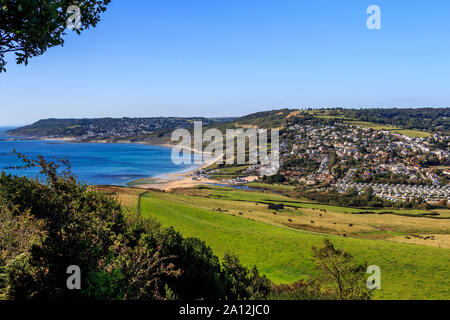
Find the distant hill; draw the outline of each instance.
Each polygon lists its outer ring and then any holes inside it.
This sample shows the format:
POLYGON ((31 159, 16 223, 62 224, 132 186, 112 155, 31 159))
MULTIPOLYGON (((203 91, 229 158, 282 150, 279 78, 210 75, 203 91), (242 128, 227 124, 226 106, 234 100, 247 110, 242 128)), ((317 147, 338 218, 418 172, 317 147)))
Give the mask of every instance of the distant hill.
POLYGON ((281 110, 276 110, 260 112, 252 114, 236 119, 235 122, 238 125, 252 125, 257 126, 261 128, 273 128, 281 126, 285 124, 288 117, 291 113, 296 111, 296 109, 279 109, 281 110))
POLYGON ((30 125, 11 130, 6 133, 12 136, 22 136, 34 138, 41 138, 45 137, 50 138, 70 137, 77 138, 84 140, 113 139, 133 138, 149 136, 166 132, 179 128, 192 128, 194 121, 201 121, 206 125, 210 125, 219 124, 235 120, 235 118, 203 118, 197 117, 189 118, 167 117, 154 117, 152 118, 108 118, 86 119, 50 119, 40 120, 30 125))
POLYGON ((284 109, 267 111, 250 114, 239 118, 230 117, 226 118, 208 118, 194 117, 190 118, 166 117, 140 118, 109 118, 87 119, 51 119, 41 120, 31 125, 8 131, 11 136, 24 136, 32 138, 51 138, 72 137, 79 141, 89 141, 104 140, 113 142, 123 140, 139 142, 166 143, 170 138, 170 133, 177 128, 192 129, 194 121, 202 121, 204 129, 214 127, 222 130, 239 127, 244 128, 252 127, 267 128, 274 128, 305 121, 326 121, 332 123, 336 121, 344 121, 352 123, 366 123, 376 129, 376 124, 394 126, 398 129, 418 130, 432 133, 437 132, 450 133, 450 108, 368 109, 311 109, 303 110, 286 108, 284 109))

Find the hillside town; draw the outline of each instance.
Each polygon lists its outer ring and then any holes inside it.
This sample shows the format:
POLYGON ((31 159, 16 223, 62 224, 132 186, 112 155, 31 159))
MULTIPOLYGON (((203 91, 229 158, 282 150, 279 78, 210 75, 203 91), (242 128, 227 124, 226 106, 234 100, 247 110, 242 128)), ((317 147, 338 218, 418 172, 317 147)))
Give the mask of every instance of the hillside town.
MULTIPOLYGON (((378 130, 366 126, 338 121, 319 121, 315 120, 301 123, 289 123, 280 130, 280 168, 279 173, 285 181, 295 186, 304 186, 312 190, 323 191, 333 190, 342 193, 354 190, 361 193, 369 187, 378 198, 396 202, 419 200, 427 202, 436 202, 450 199, 450 136, 438 133, 409 136, 400 131, 382 129, 378 130)), ((222 180, 222 182, 235 185, 246 183, 249 177, 259 176, 261 180, 267 167, 263 164, 245 166, 240 175, 222 180)), ((216 169, 203 174, 215 175, 221 171, 216 169)))
POLYGON ((403 134, 385 130, 375 130, 371 128, 344 123, 337 122, 332 125, 316 123, 303 126, 298 124, 290 125, 286 129, 281 147, 282 159, 282 175, 289 179, 311 186, 324 185, 328 188, 335 188, 341 192, 345 192, 352 188, 362 191, 366 188, 371 187, 378 197, 394 201, 409 200, 415 198, 421 198, 427 201, 436 201, 450 198, 450 152, 449 146, 450 136, 436 134, 425 137, 411 137, 403 134))

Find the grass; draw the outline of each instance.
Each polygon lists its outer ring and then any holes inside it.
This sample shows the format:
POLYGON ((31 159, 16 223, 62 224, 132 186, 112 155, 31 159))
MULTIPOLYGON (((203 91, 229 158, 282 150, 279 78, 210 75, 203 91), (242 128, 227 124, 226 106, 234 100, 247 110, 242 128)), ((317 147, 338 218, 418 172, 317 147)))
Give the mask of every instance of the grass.
POLYGON ((386 125, 369 122, 349 119, 343 116, 335 115, 329 115, 327 110, 312 110, 307 112, 317 118, 328 119, 334 119, 343 120, 344 122, 352 125, 370 128, 374 130, 385 130, 404 135, 414 138, 418 137, 419 138, 423 138, 431 136, 430 132, 426 132, 418 130, 411 130, 399 128, 392 125, 386 125))
POLYGON ((349 120, 344 122, 355 126, 359 126, 367 128, 370 128, 374 130, 386 130, 390 131, 395 130, 399 130, 400 128, 394 126, 388 125, 384 125, 370 122, 353 120, 349 120))
POLYGON ((423 138, 424 137, 428 137, 432 135, 428 132, 426 132, 418 130, 413 130, 403 129, 393 126, 389 125, 385 125, 374 123, 362 121, 355 121, 351 120, 349 121, 345 121, 346 123, 354 125, 373 129, 374 130, 383 130, 390 131, 394 133, 398 133, 407 136, 414 138, 419 137, 423 138))
POLYGON ((295 188, 295 186, 282 185, 276 184, 269 184, 263 183, 254 182, 246 184, 248 187, 255 188, 259 188, 268 190, 279 191, 293 191, 295 188))
POLYGON ((214 164, 209 167, 205 170, 211 171, 212 170, 216 170, 219 172, 215 173, 210 173, 209 175, 211 179, 216 180, 232 179, 237 177, 242 176, 243 171, 247 169, 250 166, 248 165, 232 166, 220 167, 216 164, 214 164))
POLYGON ((424 138, 429 137, 432 135, 428 132, 427 132, 416 130, 399 129, 397 130, 391 130, 396 133, 400 133, 400 134, 415 138, 424 138))
POLYGON ((143 178, 141 179, 137 179, 127 183, 127 186, 130 187, 134 187, 145 184, 159 184, 164 182, 161 182, 161 179, 151 178, 143 178))
MULTIPOLYGON (((242 215, 253 220, 277 226, 324 233, 372 239, 382 238, 390 240, 399 235, 394 241, 410 242, 410 235, 422 235, 424 239, 429 235, 437 235, 434 240, 428 239, 423 243, 432 246, 440 246, 450 248, 450 241, 443 236, 450 233, 450 219, 436 219, 432 216, 424 215, 431 213, 423 210, 399 210, 377 209, 370 211, 363 209, 343 207, 300 201, 277 194, 244 191, 227 188, 209 187, 179 190, 176 195, 171 195, 171 201, 178 202, 204 209, 223 212, 233 215, 242 215), (285 208, 277 213, 267 208, 269 203, 284 204, 285 208)), ((438 214, 445 216, 445 211, 438 214)))
POLYGON ((300 199, 289 197, 285 195, 269 192, 272 191, 292 191, 294 187, 290 186, 276 185, 269 185, 257 183, 250 183, 246 186, 253 187, 260 187, 262 190, 254 191, 238 190, 231 187, 207 185, 209 186, 199 186, 184 192, 188 194, 194 195, 198 194, 204 196, 226 200, 282 204, 291 207, 321 210, 326 210, 330 212, 354 214, 365 213, 370 213, 382 215, 388 215, 390 214, 406 216, 433 218, 432 213, 438 213, 440 218, 450 218, 450 210, 446 209, 430 210, 402 209, 380 208, 368 208, 370 209, 348 207, 325 204, 318 203, 305 199, 300 199), (196 192, 196 190, 202 190, 207 192, 196 192))
POLYGON ((97 189, 107 193, 113 194, 117 197, 119 202, 121 203, 122 207, 126 214, 136 214, 138 211, 139 200, 139 196, 145 192, 146 190, 135 188, 127 188, 112 186, 96 186, 97 189))
MULTIPOLYGON (((382 290, 376 291, 376 299, 449 299, 450 249, 382 240, 387 232, 391 238, 402 236, 402 228, 408 228, 407 220, 416 221, 418 228, 426 221, 431 221, 427 228, 433 228, 433 223, 441 223, 441 221, 425 218, 412 218, 389 215, 360 215, 346 214, 350 208, 326 206, 331 219, 343 219, 339 222, 340 226, 346 218, 354 222, 354 233, 363 233, 363 238, 344 237, 332 234, 328 235, 297 229, 296 224, 303 225, 304 219, 311 220, 311 216, 315 215, 318 225, 319 212, 316 204, 301 203, 301 209, 288 208, 275 215, 264 206, 256 202, 269 199, 273 201, 287 201, 292 199, 280 195, 258 192, 249 192, 219 187, 210 187, 183 191, 181 194, 150 192, 143 195, 141 199, 141 215, 146 216, 153 216, 166 226, 172 226, 186 236, 195 236, 205 241, 220 258, 226 251, 238 254, 242 262, 249 266, 255 265, 272 280, 278 283, 289 283, 315 274, 311 252, 311 245, 320 245, 325 236, 331 239, 336 245, 349 251, 359 260, 380 266, 382 273, 382 290), (365 230, 364 227, 379 223, 392 224, 399 230, 365 230), (368 233, 374 239, 365 239, 368 233), (369 219, 380 219, 377 223, 369 219), (288 218, 292 220, 292 225, 287 222, 288 218), (221 212, 216 211, 221 207, 221 212)), ((323 221, 322 229, 328 225, 323 221)))

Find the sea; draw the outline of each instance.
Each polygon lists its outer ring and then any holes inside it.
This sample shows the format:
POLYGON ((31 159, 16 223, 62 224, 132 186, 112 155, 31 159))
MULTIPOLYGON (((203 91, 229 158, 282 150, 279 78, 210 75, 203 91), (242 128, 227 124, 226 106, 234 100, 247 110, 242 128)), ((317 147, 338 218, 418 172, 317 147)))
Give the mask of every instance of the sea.
POLYGON ((133 181, 145 178, 158 178, 167 174, 184 172, 195 169, 195 165, 176 165, 171 160, 171 149, 166 147, 127 143, 81 143, 61 141, 30 140, 26 138, 7 136, 6 131, 14 127, 0 127, 0 171, 4 171, 15 175, 36 178, 40 178, 39 170, 35 168, 31 169, 9 169, 24 164, 13 154, 13 150, 25 155, 30 159, 35 159, 39 156, 43 156, 47 161, 56 161, 62 159, 68 159, 71 165, 71 170, 80 182, 91 185, 109 185, 124 186, 133 181))

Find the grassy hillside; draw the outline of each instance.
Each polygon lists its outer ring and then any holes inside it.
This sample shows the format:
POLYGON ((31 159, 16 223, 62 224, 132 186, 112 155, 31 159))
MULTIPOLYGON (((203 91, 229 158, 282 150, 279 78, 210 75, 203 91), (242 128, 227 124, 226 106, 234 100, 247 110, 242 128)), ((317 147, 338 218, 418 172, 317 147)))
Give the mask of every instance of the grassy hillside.
MULTIPOLYGON (((177 194, 154 192, 145 193, 141 198, 141 215, 154 217, 167 226, 173 226, 185 235, 198 237, 206 242, 221 257, 226 251, 237 253, 244 264, 249 265, 255 264, 274 281, 280 283, 292 282, 314 274, 313 262, 311 256, 311 245, 319 245, 325 236, 329 238, 337 245, 353 253, 359 260, 380 266, 382 271, 382 290, 376 292, 376 298, 403 299, 450 299, 449 261, 450 257, 450 249, 389 241, 378 239, 345 237, 333 234, 326 235, 318 231, 310 232, 295 228, 295 224, 302 225, 302 219, 311 220, 313 215, 319 224, 319 208, 300 209, 290 208, 281 211, 276 215, 259 201, 288 201, 288 197, 268 193, 235 191, 219 188, 183 191, 177 194), (288 219, 292 220, 292 224, 288 224, 288 219)), ((425 228, 438 229, 441 221, 428 218, 413 218, 391 215, 375 215, 361 218, 353 227, 356 236, 358 229, 381 221, 363 222, 370 218, 385 219, 388 226, 394 220, 399 220, 396 225, 399 229, 392 234, 401 234, 401 226, 406 227, 408 219, 420 225, 429 220, 425 228)), ((321 212, 322 216, 326 215, 339 224, 336 228, 345 227, 346 219, 354 219, 355 215, 336 212, 350 209, 329 207, 327 213, 321 212)), ((318 206, 305 203, 305 206, 318 206)))
POLYGON ((309 110, 308 113, 316 117, 328 119, 333 118, 350 120, 382 125, 406 129, 412 131, 406 131, 405 134, 410 133, 414 135, 418 132, 435 132, 440 131, 450 133, 450 108, 389 108, 375 109, 371 109, 329 109, 309 110))
POLYGON ((336 114, 337 111, 333 110, 333 112, 325 110, 314 110, 312 111, 308 111, 307 113, 314 116, 315 118, 324 119, 332 119, 341 120, 348 124, 361 127, 369 128, 375 130, 385 130, 415 138, 415 137, 424 138, 432 135, 428 132, 419 130, 407 129, 403 129, 400 127, 388 123, 388 119, 383 119, 387 121, 387 124, 382 124, 373 122, 357 120, 350 118, 348 118, 343 115, 336 114))

